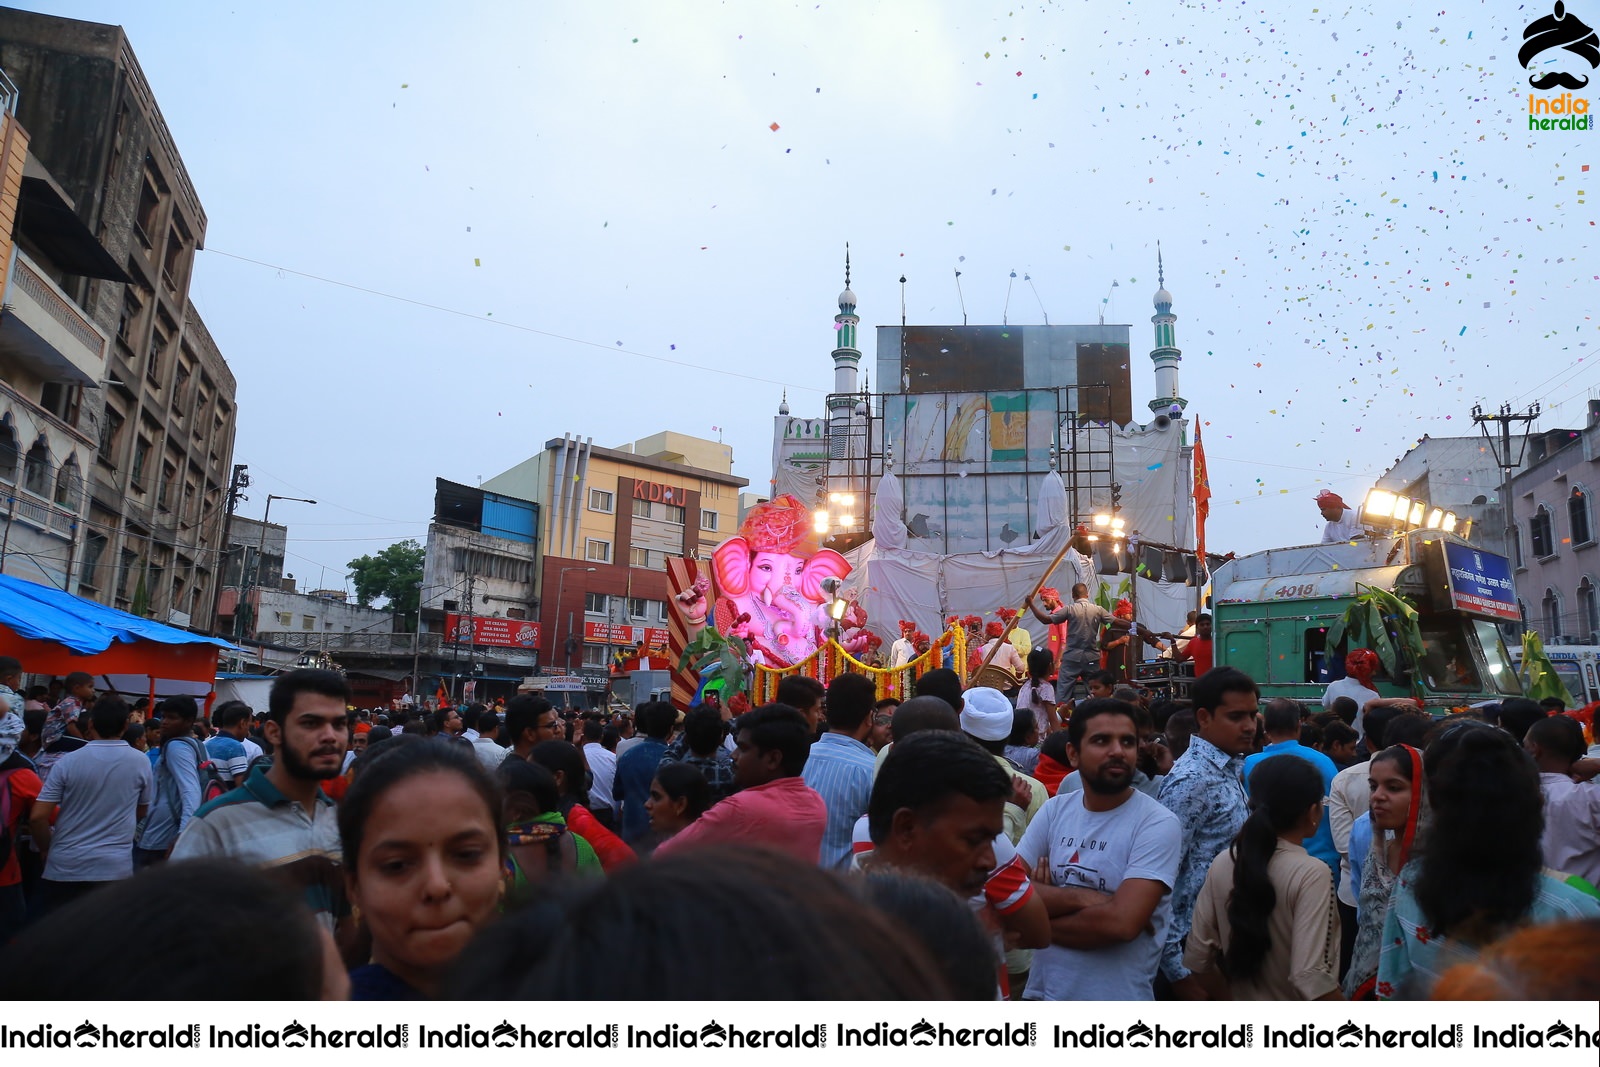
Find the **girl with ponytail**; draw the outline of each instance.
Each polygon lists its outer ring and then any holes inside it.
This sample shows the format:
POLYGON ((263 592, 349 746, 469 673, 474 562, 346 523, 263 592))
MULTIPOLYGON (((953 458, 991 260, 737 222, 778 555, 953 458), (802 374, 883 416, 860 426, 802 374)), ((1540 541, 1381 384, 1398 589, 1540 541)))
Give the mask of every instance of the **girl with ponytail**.
POLYGON ((1315 832, 1323 815, 1324 794, 1322 777, 1315 765, 1295 755, 1278 755, 1261 761, 1250 776, 1251 813, 1229 850, 1215 859, 1198 897, 1184 961, 1214 998, 1250 1000, 1341 999, 1337 979, 1340 937, 1332 874, 1327 864, 1309 855, 1300 843, 1315 832))

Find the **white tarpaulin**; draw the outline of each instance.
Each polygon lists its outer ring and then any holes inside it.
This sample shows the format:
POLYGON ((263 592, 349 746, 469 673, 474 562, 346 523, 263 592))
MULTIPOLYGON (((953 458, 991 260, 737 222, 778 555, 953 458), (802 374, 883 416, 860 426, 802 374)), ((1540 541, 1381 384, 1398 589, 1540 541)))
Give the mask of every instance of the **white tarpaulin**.
MULTIPOLYGON (((991 552, 938 555, 890 546, 890 539, 869 541, 846 555, 853 568, 843 587, 847 596, 853 591, 868 614, 869 626, 887 642, 899 635, 890 631, 900 619, 913 621, 919 630, 931 635, 942 632, 949 615, 981 614, 990 620, 998 607, 1020 608, 1024 597, 1041 581, 1046 569, 1071 538, 1063 507, 1056 524, 1028 545, 991 552)), ((1194 588, 1139 579, 1137 619, 1152 631, 1176 633, 1184 627, 1187 612, 1193 608, 1194 588)), ((1113 596, 1128 576, 1097 576, 1090 562, 1071 550, 1044 584, 1056 586, 1065 599, 1076 581, 1084 581, 1093 597, 1101 581, 1107 583, 1113 596)), ((878 486, 874 533, 898 510, 899 488, 892 474, 887 474, 878 486)), ((1027 614, 1023 622, 1036 644, 1044 639, 1044 627, 1027 614)), ((1060 487, 1059 476, 1052 472, 1041 479, 1040 499, 1047 497, 1051 480, 1060 487)))

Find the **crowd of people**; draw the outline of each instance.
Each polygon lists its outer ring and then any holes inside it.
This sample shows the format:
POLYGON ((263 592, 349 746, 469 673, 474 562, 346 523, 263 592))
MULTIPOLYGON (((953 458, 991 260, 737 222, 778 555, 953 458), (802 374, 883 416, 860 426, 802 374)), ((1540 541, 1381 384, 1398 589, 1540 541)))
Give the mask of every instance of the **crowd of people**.
POLYGON ((619 714, 561 712, 536 696, 423 713, 354 710, 340 673, 299 669, 275 679, 265 713, 229 702, 204 712, 189 696, 133 705, 77 674, 23 692, 23 664, 0 656, 0 992, 16 999, 113 999, 139 987, 181 997, 215 995, 220 966, 232 999, 1029 999, 1033 1000, 1530 998, 1595 999, 1600 908, 1600 787, 1579 721, 1523 699, 1436 719, 1415 702, 1336 683, 1322 708, 1262 696, 1253 679, 1228 666, 1201 672, 1186 700, 1158 700, 1113 671, 1086 674, 1087 699, 1056 701, 1050 651, 1031 649, 1020 690, 966 687, 954 669, 928 670, 905 702, 881 698, 868 676, 785 677, 768 706, 649 702, 619 714), (103 936, 138 915, 138 936, 103 936))

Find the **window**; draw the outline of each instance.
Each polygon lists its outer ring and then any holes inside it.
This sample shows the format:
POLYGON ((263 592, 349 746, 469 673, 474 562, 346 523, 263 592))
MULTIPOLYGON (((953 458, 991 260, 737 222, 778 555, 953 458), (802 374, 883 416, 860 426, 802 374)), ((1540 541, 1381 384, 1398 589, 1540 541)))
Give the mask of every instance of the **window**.
POLYGON ((164 463, 162 476, 157 495, 157 506, 162 512, 170 511, 169 502, 172 486, 177 477, 177 469, 172 463, 164 463))
POLYGON ((635 517, 644 518, 651 518, 651 510, 650 501, 636 498, 632 500, 632 513, 635 517))
POLYGON ((114 457, 125 421, 124 417, 108 405, 105 410, 105 421, 97 452, 98 457, 105 462, 114 466, 114 457))
POLYGON ((1587 641, 1595 641, 1595 634, 1600 634, 1600 598, 1597 598, 1595 586, 1589 577, 1585 574, 1578 588, 1579 619, 1582 637, 1587 641))
POLYGON ((708 531, 717 531, 719 517, 717 511, 705 510, 701 510, 700 517, 700 529, 708 531))
POLYGON ((608 650, 605 645, 585 643, 583 647, 583 657, 582 662, 585 667, 594 667, 603 668, 608 666, 609 662, 608 650))
POLYGON ((116 585, 116 593, 118 597, 125 599, 129 596, 130 590, 129 583, 130 577, 137 565, 137 557, 134 552, 124 549, 121 554, 119 573, 116 585))
POLYGON ((651 602, 643 598, 629 598, 629 611, 630 617, 642 619, 650 617, 650 612, 649 607, 651 602))
POLYGON ((589 490, 588 505, 590 510, 607 514, 614 513, 614 496, 613 492, 592 488, 589 490))
POLYGON ((612 547, 609 541, 587 538, 586 543, 586 559, 592 562, 610 563, 612 547))
POLYGON ((1560 596, 1554 589, 1546 588, 1542 602, 1544 631, 1543 637, 1546 642, 1552 642, 1562 635, 1562 608, 1560 596))
POLYGON ((160 197, 148 172, 142 184, 140 200, 135 221, 135 230, 145 248, 150 248, 153 242, 151 236, 156 230, 157 218, 160 206, 160 197))
POLYGON ((68 425, 76 426, 79 407, 80 391, 78 386, 60 382, 47 382, 42 386, 40 406, 68 425))
POLYGON ((79 576, 80 588, 98 589, 102 587, 101 576, 97 573, 108 544, 108 538, 102 534, 91 532, 85 537, 84 553, 79 576))
POLYGON ((1523 543, 1520 526, 1513 525, 1510 529, 1512 555, 1515 566, 1520 569, 1525 567, 1522 547, 1523 543))
POLYGON ((1541 503, 1530 522, 1530 548, 1535 558, 1542 559, 1555 555, 1552 518, 1550 509, 1541 503))
POLYGON ((315 629, 316 619, 312 616, 307 615, 302 617, 302 629, 307 631, 315 629))
POLYGON ((153 334, 146 363, 146 378, 152 384, 160 386, 161 362, 162 355, 167 345, 167 338, 159 328, 153 334))
POLYGON ((50 495, 50 460, 48 446, 42 434, 27 453, 24 466, 24 488, 39 496, 44 497, 50 495))
POLYGON ((664 504, 665 521, 677 525, 684 525, 686 521, 686 510, 684 506, 664 504))
POLYGON ((151 449, 151 442, 141 435, 137 440, 135 448, 131 476, 132 482, 142 490, 146 467, 151 449))
POLYGON ((9 414, 0 419, 0 478, 12 482, 16 481, 19 458, 19 450, 9 414))
POLYGON ((293 620, 293 614, 286 612, 279 612, 275 614, 279 626, 286 629, 292 626, 293 620))
POLYGON ((643 548, 635 547, 630 549, 630 566, 634 567, 647 569, 651 567, 651 555, 649 550, 643 548))
POLYGON ((128 349, 133 350, 134 336, 142 309, 142 304, 131 286, 125 287, 123 306, 117 329, 117 337, 128 349))
POLYGON ((75 456, 70 456, 58 474, 53 500, 58 505, 70 509, 74 508, 81 497, 82 482, 75 456))
POLYGON ((1569 523, 1571 534, 1571 543, 1575 546, 1589 543, 1593 541, 1592 521, 1586 492, 1582 487, 1573 487, 1568 500, 1569 523))
POLYGON ((607 594, 591 593, 584 594, 584 609, 586 613, 606 615, 609 607, 607 594))

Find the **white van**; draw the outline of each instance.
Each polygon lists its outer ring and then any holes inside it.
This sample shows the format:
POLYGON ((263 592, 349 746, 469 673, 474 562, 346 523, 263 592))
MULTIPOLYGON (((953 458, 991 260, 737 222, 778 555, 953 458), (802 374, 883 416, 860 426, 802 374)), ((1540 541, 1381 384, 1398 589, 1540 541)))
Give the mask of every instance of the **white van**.
MULTIPOLYGON (((1569 707, 1580 708, 1600 699, 1600 645, 1581 645, 1554 644, 1545 646, 1544 650, 1570 694, 1569 707)), ((1521 673, 1521 656, 1519 646, 1513 653, 1519 674, 1521 673)))

